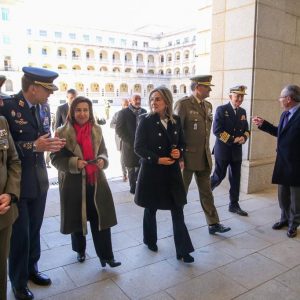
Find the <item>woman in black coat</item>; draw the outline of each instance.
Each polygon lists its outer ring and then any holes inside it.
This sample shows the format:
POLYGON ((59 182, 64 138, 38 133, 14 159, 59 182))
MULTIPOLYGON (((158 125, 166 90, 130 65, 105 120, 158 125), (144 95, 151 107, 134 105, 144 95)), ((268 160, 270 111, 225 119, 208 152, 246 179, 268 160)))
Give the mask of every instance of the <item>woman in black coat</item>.
POLYGON ((137 182, 135 197, 136 204, 145 208, 143 226, 144 242, 150 250, 157 252, 157 237, 156 214, 157 209, 171 210, 177 259, 181 259, 188 264, 195 260, 189 253, 194 251, 192 243, 184 221, 183 206, 187 203, 186 196, 179 163, 179 159, 182 155, 184 148, 183 134, 179 117, 172 114, 172 107, 173 103, 172 94, 166 87, 162 86, 155 89, 150 93, 149 102, 151 113, 142 115, 137 129, 134 148, 136 153, 141 159, 141 166, 137 182))

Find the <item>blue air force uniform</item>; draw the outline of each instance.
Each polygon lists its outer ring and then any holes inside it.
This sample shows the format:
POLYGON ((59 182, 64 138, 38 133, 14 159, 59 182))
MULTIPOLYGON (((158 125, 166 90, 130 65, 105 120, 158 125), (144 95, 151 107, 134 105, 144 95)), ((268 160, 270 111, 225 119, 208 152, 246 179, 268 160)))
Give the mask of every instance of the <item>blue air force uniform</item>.
MULTIPOLYGON (((229 209, 232 207, 237 207, 240 209, 238 204, 239 198, 242 155, 242 144, 234 143, 235 137, 244 137, 245 141, 249 138, 250 133, 245 109, 239 107, 235 109, 230 102, 228 104, 222 105, 217 108, 213 124, 213 132, 216 137, 215 145, 213 151, 215 158, 215 169, 211 178, 211 185, 212 189, 218 186, 226 176, 227 169, 229 166, 230 198, 230 204, 229 209)), ((238 86, 230 89, 230 93, 236 93, 241 95, 245 95, 246 86, 238 86)), ((242 215, 248 215, 244 211, 242 215)), ((239 213, 238 211, 232 211, 239 213)))
MULTIPOLYGON (((14 224, 11 240, 11 247, 9 261, 9 275, 14 292, 25 288, 30 275, 38 273, 37 264, 40 257, 41 250, 40 245, 40 229, 42 224, 49 182, 43 152, 35 152, 35 142, 40 136, 50 132, 50 112, 48 104, 39 104, 35 105, 35 112, 31 111, 32 104, 26 100, 22 91, 17 94, 3 99, 0 104, 0 114, 4 116, 8 121, 11 133, 21 162, 22 170, 20 200, 18 203, 19 217, 14 224)), ((42 85, 44 88, 52 91, 58 89, 52 82, 59 74, 43 69, 23 67, 24 75, 29 77, 33 85, 42 85)))

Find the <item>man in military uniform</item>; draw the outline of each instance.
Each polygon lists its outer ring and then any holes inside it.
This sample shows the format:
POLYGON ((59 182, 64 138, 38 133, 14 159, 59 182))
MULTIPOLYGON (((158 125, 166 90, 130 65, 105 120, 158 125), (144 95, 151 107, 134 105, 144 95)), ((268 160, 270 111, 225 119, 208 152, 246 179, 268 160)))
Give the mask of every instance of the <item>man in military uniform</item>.
MULTIPOLYGON (((0 180, 0 250, 0 300, 6 300, 7 282, 7 260, 10 246, 10 241, 12 226, 18 215, 16 203, 18 199, 20 191, 21 169, 21 164, 11 135, 8 127, 8 123, 3 116, 0 116, 0 171, 1 175, 0 180)), ((3 105, 3 100, 0 99, 0 105, 3 105)))
POLYGON ((246 94, 246 86, 240 85, 231 88, 229 98, 230 98, 230 102, 217 108, 213 125, 213 132, 216 137, 216 140, 214 148, 215 164, 215 169, 211 178, 211 184, 212 190, 219 185, 226 176, 227 169, 229 166, 229 179, 230 185, 229 196, 230 198, 229 211, 246 217, 248 213, 240 208, 239 204, 240 182, 242 158, 242 146, 246 141, 250 134, 245 109, 240 107, 246 94))
POLYGON ((39 272, 37 264, 41 254, 40 241, 40 230, 42 223, 49 184, 46 167, 44 159, 44 151, 49 151, 53 152, 58 151, 64 146, 65 142, 58 138, 49 138, 47 118, 42 119, 40 112, 49 97, 57 88, 52 82, 59 74, 48 70, 29 67, 23 67, 24 74, 22 78, 22 90, 17 94, 3 100, 0 110, 0 114, 4 115, 8 122, 10 129, 22 166, 22 170, 20 200, 18 203, 19 217, 13 225, 11 241, 11 246, 9 258, 9 275, 13 291, 16 299, 33 299, 33 295, 27 286, 28 279, 39 285, 50 285, 51 281, 49 277, 39 272))
POLYGON ((211 103, 205 100, 210 94, 212 83, 211 85, 212 75, 206 75, 202 76, 196 76, 191 78, 191 85, 192 95, 189 97, 185 97, 177 102, 175 106, 175 110, 181 119, 183 129, 186 143, 186 149, 184 156, 183 176, 186 192, 187 192, 194 173, 196 182, 198 187, 201 205, 206 217, 210 234, 221 233, 228 232, 230 228, 220 224, 218 214, 215 206, 210 183, 210 176, 212 165, 211 154, 209 146, 209 142, 212 119, 212 107, 211 103))

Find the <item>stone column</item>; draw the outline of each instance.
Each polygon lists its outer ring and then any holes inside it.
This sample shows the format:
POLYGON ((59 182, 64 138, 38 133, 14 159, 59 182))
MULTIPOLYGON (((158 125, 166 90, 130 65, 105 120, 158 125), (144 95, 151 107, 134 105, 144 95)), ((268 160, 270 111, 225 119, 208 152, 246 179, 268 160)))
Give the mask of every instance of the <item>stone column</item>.
MULTIPOLYGON (((228 101, 228 91, 231 86, 242 84, 247 85, 248 89, 243 105, 247 112, 249 123, 251 116, 258 115, 278 125, 281 110, 277 99, 282 88, 289 83, 300 85, 300 1, 294 0, 212 0, 211 71, 216 85, 213 91, 211 99, 214 107, 228 101)), ((243 147, 243 156, 241 190, 249 193, 271 187, 271 179, 276 153, 276 138, 259 131, 251 124, 251 136, 249 140, 243 147)))

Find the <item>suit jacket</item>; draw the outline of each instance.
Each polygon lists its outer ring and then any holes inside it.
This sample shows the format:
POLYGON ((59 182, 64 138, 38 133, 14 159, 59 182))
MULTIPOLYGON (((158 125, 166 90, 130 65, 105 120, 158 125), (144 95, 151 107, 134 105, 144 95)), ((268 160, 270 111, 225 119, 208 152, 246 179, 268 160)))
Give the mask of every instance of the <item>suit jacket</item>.
POLYGON ((281 116, 280 121, 278 126, 275 126, 265 120, 262 125, 259 129, 277 137, 277 152, 272 179, 272 183, 283 185, 292 186, 300 186, 300 108, 298 108, 284 128, 282 128, 283 118, 284 120, 285 111, 281 116))
POLYGON ((69 110, 69 106, 68 103, 65 103, 65 104, 58 106, 56 113, 55 122, 55 130, 59 127, 65 124, 67 116, 69 110))
MULTIPOLYGON (((18 156, 11 134, 10 135, 8 124, 6 120, 3 116, 0 116, 0 174, 1 172, 0 181, 0 195, 4 193, 14 194, 18 198, 20 194, 21 166, 21 163, 18 156)), ((14 222, 18 215, 16 204, 12 204, 10 209, 4 214, 0 216, 0 230, 10 225, 14 222)))
POLYGON ((209 141, 212 122, 212 106, 210 102, 204 100, 205 109, 204 111, 193 95, 178 100, 175 105, 175 111, 180 117, 184 134, 186 145, 186 150, 184 154, 184 158, 185 168, 194 171, 200 171, 205 170, 208 166, 210 170, 212 166, 211 152, 209 145, 209 141))
MULTIPOLYGON (((124 163, 126 167, 134 167, 139 166, 139 157, 135 154, 134 149, 134 143, 136 130, 137 126, 137 121, 136 116, 129 108, 125 108, 119 112, 115 129, 117 134, 121 139, 122 143, 122 147, 121 151, 124 158, 124 163)), ((141 108, 141 113, 146 113, 145 109, 141 108)))
POLYGON ((180 168, 178 160, 173 164, 168 166, 158 164, 159 157, 170 157, 170 152, 174 146, 183 153, 185 147, 180 120, 179 116, 174 116, 176 123, 168 122, 167 129, 163 126, 157 114, 146 114, 142 115, 137 129, 134 148, 136 153, 141 157, 141 167, 139 172, 135 194, 135 201, 139 206, 157 209, 172 209, 175 205, 182 207, 186 202, 186 196, 180 168))
MULTIPOLYGON (((120 111, 117 111, 113 116, 111 121, 110 124, 110 128, 111 128, 115 129, 116 127, 118 116, 120 111)), ((121 140, 119 136, 118 136, 116 132, 115 133, 115 139, 116 147, 118 151, 121 151, 121 140)))
POLYGON ((232 105, 230 103, 222 105, 217 108, 213 124, 213 132, 216 137, 215 145, 213 151, 215 158, 220 160, 237 161, 242 161, 242 145, 233 142, 235 138, 243 136, 246 141, 250 134, 248 123, 245 109, 239 107, 235 115, 232 105))
MULTIPOLYGON (((47 171, 43 152, 33 152, 33 143, 38 137, 47 133, 46 128, 49 128, 49 124, 47 124, 47 120, 50 122, 50 111, 47 119, 43 119, 42 119, 40 114, 38 125, 35 120, 24 97, 22 92, 19 93, 3 100, 3 104, 0 108, 0 114, 4 115, 9 125, 11 134, 13 138, 18 154, 22 164, 21 193, 20 197, 29 198, 36 198, 41 193, 46 193, 49 186, 47 171)), ((41 110, 45 106, 39 106, 38 109, 41 110)))

